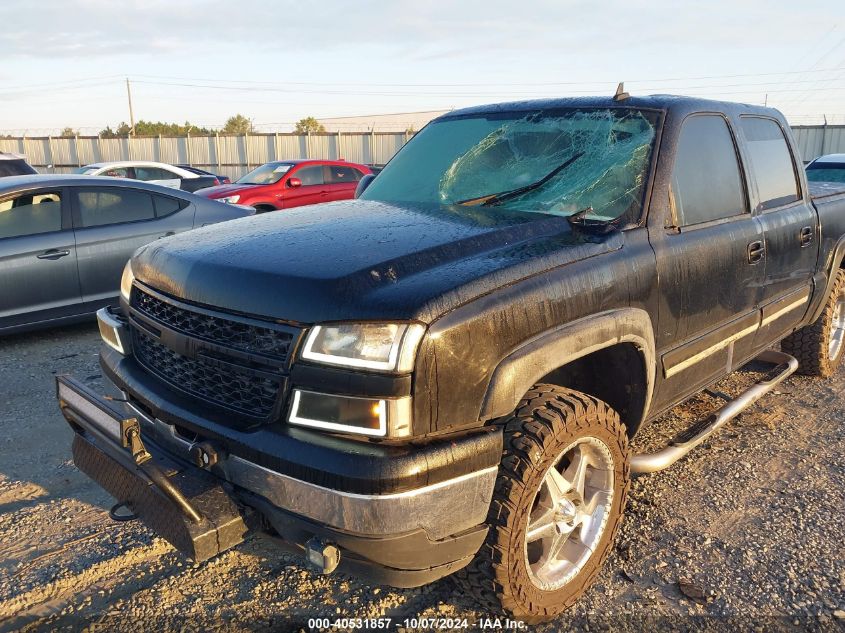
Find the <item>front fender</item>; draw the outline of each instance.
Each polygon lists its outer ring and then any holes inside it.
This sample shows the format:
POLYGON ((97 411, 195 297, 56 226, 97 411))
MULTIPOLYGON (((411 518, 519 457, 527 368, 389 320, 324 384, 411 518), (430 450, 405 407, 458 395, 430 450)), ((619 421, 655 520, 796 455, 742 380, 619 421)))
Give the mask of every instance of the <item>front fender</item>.
POLYGON ((653 394, 656 364, 654 336, 651 320, 647 312, 637 308, 621 308, 593 315, 547 331, 527 341, 502 360, 494 371, 482 406, 481 419, 492 419, 506 415, 515 409, 520 400, 531 387, 551 372, 569 363, 599 350, 623 343, 632 343, 640 353, 646 380, 646 394, 644 407, 639 422, 643 421, 648 412, 653 394))

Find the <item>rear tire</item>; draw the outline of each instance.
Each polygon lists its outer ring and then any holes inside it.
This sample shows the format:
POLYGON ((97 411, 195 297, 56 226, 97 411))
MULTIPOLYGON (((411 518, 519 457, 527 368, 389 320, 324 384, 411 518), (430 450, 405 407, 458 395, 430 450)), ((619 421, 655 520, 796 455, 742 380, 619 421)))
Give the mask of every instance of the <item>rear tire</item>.
POLYGON ((796 331, 781 341, 781 350, 799 360, 799 372, 806 375, 825 377, 832 375, 838 368, 845 356, 845 293, 845 270, 838 269, 831 291, 820 316, 815 322, 796 331))
POLYGON ((630 482, 628 437, 617 413, 606 404, 586 394, 555 386, 540 384, 531 389, 505 424, 503 456, 487 522, 490 527, 485 543, 469 566, 456 574, 456 580, 484 606, 495 612, 503 611, 528 623, 551 619, 574 604, 594 580, 610 552, 621 521, 630 482))

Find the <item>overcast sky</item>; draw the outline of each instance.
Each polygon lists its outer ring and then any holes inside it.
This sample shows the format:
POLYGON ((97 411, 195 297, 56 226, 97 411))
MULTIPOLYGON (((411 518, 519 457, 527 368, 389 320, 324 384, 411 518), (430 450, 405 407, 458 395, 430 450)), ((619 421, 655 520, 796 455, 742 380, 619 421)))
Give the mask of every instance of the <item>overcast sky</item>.
POLYGON ((612 93, 621 79, 632 93, 671 92, 775 105, 795 123, 819 121, 824 113, 834 122, 845 123, 845 3, 841 0, 711 0, 707 2, 585 1, 442 1, 425 0, 288 2, 277 0, 146 0, 139 2, 104 0, 4 0, 0 5, 0 130, 37 134, 68 126, 92 132, 128 119, 125 78, 130 78, 136 119, 175 121, 217 126, 239 111, 267 129, 285 130, 298 118, 418 111, 543 96, 612 93))

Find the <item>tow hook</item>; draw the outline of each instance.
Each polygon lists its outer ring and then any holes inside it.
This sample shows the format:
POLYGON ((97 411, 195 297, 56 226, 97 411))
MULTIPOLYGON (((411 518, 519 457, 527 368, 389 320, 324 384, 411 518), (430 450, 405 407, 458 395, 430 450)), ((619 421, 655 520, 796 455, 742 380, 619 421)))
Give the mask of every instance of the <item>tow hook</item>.
POLYGON ((189 453, 192 460, 195 465, 201 468, 209 468, 217 464, 220 458, 220 451, 216 446, 209 442, 201 442, 192 446, 189 453))
POLYGON ((340 550, 334 545, 323 542, 320 538, 315 536, 308 541, 305 545, 306 559, 307 564, 318 573, 325 575, 331 574, 337 567, 340 561, 340 550))

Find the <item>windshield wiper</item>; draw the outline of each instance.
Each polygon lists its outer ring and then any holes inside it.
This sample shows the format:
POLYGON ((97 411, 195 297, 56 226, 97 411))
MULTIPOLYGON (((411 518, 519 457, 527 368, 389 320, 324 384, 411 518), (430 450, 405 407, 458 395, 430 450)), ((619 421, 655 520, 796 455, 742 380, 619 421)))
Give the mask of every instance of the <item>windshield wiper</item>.
POLYGON ((595 211, 591 205, 585 208, 565 217, 573 229, 578 229, 597 234, 606 234, 618 229, 624 214, 612 219, 588 218, 587 216, 595 211))
POLYGON ((539 188, 543 186, 558 174, 584 155, 584 152, 579 152, 557 167, 542 178, 533 183, 511 190, 481 196, 460 201, 455 204, 467 206, 491 206, 539 188))

